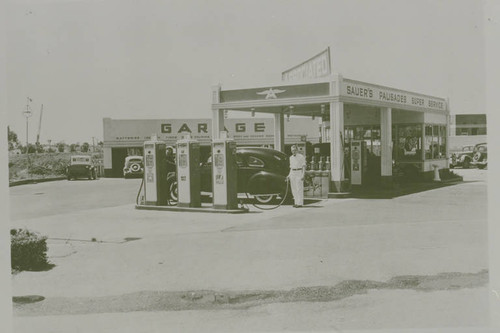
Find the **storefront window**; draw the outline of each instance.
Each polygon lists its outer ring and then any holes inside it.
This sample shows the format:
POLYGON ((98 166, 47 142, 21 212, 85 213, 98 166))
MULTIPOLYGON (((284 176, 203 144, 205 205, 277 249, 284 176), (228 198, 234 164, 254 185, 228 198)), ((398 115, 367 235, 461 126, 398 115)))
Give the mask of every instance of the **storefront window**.
POLYGON ((433 125, 433 132, 432 151, 432 158, 435 159, 440 158, 439 146, 440 146, 439 140, 440 138, 439 129, 439 125, 433 125))
POLYGON ((422 146, 421 141, 421 133, 422 135, 421 125, 398 125, 398 129, 397 134, 398 139, 397 144, 394 148, 394 150, 397 150, 397 158, 402 161, 409 160, 421 160, 421 152, 422 146))
POLYGON ((381 132, 379 128, 373 128, 372 131, 372 143, 371 152, 376 156, 381 156, 381 132))
POLYGON ((425 143, 425 159, 432 159, 432 152, 433 140, 432 125, 425 125, 425 139, 424 137, 425 143))
POLYGON ((350 143, 354 136, 354 130, 351 128, 347 128, 347 126, 344 130, 344 143, 346 146, 350 143))
POLYGON ((446 126, 442 125, 425 125, 425 159, 437 159, 446 157, 446 126))
POLYGON ((344 141, 346 146, 349 146, 352 140, 363 140, 365 143, 368 152, 372 154, 377 156, 381 156, 381 134, 379 126, 357 126, 353 127, 345 127, 344 132, 345 137, 344 141))
POLYGON ((439 125, 440 131, 440 138, 439 142, 440 142, 439 150, 440 158, 445 158, 447 154, 446 149, 446 140, 447 136, 446 131, 446 126, 442 125, 440 127, 439 125))
POLYGON ((396 160, 397 158, 397 151, 398 153, 397 144, 397 128, 395 124, 394 126, 393 124, 391 134, 392 132, 392 145, 393 147, 392 152, 392 156, 393 160, 396 160))

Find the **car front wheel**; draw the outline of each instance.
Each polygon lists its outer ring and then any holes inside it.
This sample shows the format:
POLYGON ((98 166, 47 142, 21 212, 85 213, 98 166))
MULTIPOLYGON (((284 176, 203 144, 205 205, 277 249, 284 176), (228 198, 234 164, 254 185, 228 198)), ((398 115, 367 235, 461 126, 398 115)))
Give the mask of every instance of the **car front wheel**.
POLYGON ((255 200, 259 203, 262 204, 267 204, 271 202, 275 197, 276 196, 271 194, 269 195, 254 195, 255 200))
POLYGON ((177 181, 174 177, 174 179, 169 180, 167 184, 168 193, 170 201, 175 202, 179 201, 178 200, 178 190, 177 181))
POLYGON ((467 169, 470 167, 470 159, 466 158, 463 162, 463 164, 462 168, 467 169))

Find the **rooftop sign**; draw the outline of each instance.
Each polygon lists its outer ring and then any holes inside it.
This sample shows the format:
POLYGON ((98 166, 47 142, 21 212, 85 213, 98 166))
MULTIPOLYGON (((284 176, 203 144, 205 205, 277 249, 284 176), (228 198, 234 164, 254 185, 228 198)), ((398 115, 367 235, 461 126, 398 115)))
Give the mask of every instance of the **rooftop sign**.
MULTIPOLYGON (((211 142, 212 127, 212 119, 173 119, 155 120, 151 119, 133 120, 117 120, 107 119, 104 123, 104 143, 108 144, 122 142, 143 142, 151 139, 151 133, 157 133, 158 139, 164 141, 168 144, 173 144, 182 137, 183 133, 190 133, 191 137, 201 143, 207 143, 211 142)), ((262 143, 272 143, 274 136, 274 118, 230 118, 224 120, 225 128, 231 138, 232 138, 239 144, 262 143)), ((285 141, 297 142, 301 136, 307 136, 308 140, 316 143, 319 139, 319 133, 318 120, 315 121, 310 118, 296 118, 285 122, 285 141)))
POLYGON ((330 75, 331 74, 330 47, 300 64, 282 72, 282 81, 292 81, 304 79, 311 79, 323 77, 330 75))

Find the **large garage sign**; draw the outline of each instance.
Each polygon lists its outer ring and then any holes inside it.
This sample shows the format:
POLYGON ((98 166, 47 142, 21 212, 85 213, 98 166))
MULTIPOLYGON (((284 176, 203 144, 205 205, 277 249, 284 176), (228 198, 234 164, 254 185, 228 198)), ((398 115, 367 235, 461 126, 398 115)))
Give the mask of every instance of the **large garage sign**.
MULTIPOLYGON (((109 145, 117 143, 129 144, 137 142, 138 143, 150 140, 151 134, 156 133, 158 140, 164 141, 168 144, 173 144, 182 137, 182 134, 187 132, 191 134, 191 137, 201 143, 210 143, 212 131, 212 119, 182 119, 160 120, 113 120, 105 117, 104 126, 104 143, 109 145)), ((225 125, 225 129, 228 133, 230 138, 234 139, 237 143, 248 144, 272 144, 274 136, 274 118, 230 118, 224 120, 225 125)), ((294 143, 304 136, 308 138, 308 141, 315 142, 319 142, 319 129, 318 121, 309 118, 303 118, 291 119, 285 123, 285 141, 289 141, 294 143)))
POLYGON ((396 89, 361 82, 348 79, 344 79, 341 90, 341 95, 348 97, 365 100, 394 104, 403 106, 424 108, 445 111, 447 110, 447 105, 446 100, 439 98, 418 94, 396 89))

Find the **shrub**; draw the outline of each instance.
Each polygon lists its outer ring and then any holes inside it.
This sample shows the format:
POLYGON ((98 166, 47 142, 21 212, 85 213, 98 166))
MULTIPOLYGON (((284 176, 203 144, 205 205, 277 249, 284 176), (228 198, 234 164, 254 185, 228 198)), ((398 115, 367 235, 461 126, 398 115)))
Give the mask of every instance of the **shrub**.
POLYGON ((11 229, 11 266, 12 270, 23 271, 23 270, 32 271, 36 271, 45 270, 51 267, 51 264, 48 262, 46 253, 47 251, 46 236, 40 236, 38 233, 30 231, 26 229, 11 229))
POLYGON ((67 161, 56 161, 58 162, 54 163, 53 170, 56 175, 65 175, 67 171, 67 168, 69 164, 67 161))
POLYGON ((43 175, 51 174, 50 173, 50 171, 46 166, 37 164, 38 165, 33 165, 28 168, 30 174, 43 175))

